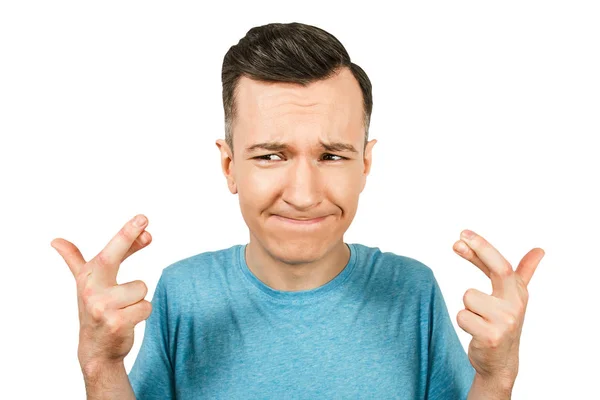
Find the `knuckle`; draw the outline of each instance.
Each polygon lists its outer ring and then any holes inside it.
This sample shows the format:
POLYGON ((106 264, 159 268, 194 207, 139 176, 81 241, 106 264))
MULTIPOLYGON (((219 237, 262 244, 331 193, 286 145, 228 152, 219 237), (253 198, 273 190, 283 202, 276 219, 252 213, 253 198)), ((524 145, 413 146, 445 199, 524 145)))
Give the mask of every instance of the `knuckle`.
POLYGON ((95 322, 100 322, 105 319, 106 305, 103 301, 93 301, 88 305, 89 313, 89 314, 95 322))
POLYGON ((98 264, 102 266, 106 266, 110 265, 111 261, 110 257, 109 256, 104 249, 97 255, 97 260, 98 264))
POLYGON ((107 316, 105 323, 106 331, 111 335, 117 336, 121 334, 124 326, 124 322, 122 317, 117 313, 112 313, 107 316))
POLYGON ((147 285, 143 281, 139 280, 137 281, 136 281, 140 291, 143 295, 141 296, 144 297, 147 295, 148 289, 147 285))
POLYGON ((471 244, 472 242, 473 247, 477 248, 481 248, 486 246, 487 245, 487 241, 485 239, 478 235, 475 236, 475 237, 471 239, 471 244))
POLYGON ((117 235, 126 240, 129 240, 133 235, 133 226, 130 224, 126 224, 126 225, 122 227, 119 231, 117 235))
POLYGON ((141 227, 136 225, 136 217, 134 217, 134 218, 124 225, 120 232, 126 237, 129 238, 133 239, 137 237, 140 233, 142 229, 141 227))
POLYGON ((87 303, 91 300, 92 300, 95 293, 94 288, 88 285, 85 285, 81 291, 81 295, 80 296, 83 302, 87 303))
POLYGON ((514 332, 516 330, 517 324, 517 318, 512 315, 508 315, 505 320, 506 325, 507 325, 510 332, 514 332))
POLYGON ((494 332, 487 337, 486 345, 490 348, 495 349, 499 347, 501 340, 501 339, 500 335, 496 332, 494 332))
POLYGON ((147 244, 150 240, 150 238, 148 232, 144 231, 145 232, 142 232, 137 240, 141 246, 143 246, 147 244))
POLYGON ((463 296, 463 302, 466 302, 470 300, 476 293, 474 289, 471 288, 467 290, 466 291, 463 296))
POLYGON ((513 273, 514 272, 510 264, 504 264, 502 268, 500 269, 499 273, 501 277, 502 278, 506 278, 510 277, 513 273))

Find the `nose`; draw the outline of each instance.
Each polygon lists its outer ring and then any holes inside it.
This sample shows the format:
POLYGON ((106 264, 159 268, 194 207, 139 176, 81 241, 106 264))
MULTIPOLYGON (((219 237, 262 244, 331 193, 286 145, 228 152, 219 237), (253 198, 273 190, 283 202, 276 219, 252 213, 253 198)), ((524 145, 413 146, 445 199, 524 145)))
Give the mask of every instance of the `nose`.
POLYGON ((319 166, 301 157, 297 157, 290 166, 283 193, 283 200, 300 211, 305 211, 319 204, 322 200, 323 193, 321 172, 319 170, 319 166))

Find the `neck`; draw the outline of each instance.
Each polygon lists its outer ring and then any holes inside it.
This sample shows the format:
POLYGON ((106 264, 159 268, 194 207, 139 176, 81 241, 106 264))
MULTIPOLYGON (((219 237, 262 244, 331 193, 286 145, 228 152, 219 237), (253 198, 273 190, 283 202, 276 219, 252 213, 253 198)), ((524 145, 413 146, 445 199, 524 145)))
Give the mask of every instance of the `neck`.
POLYGON ((313 256, 314 259, 305 258, 301 260, 282 259, 266 248, 251 235, 250 241, 247 246, 245 255, 248 268, 258 279, 274 290, 291 291, 311 290, 322 286, 337 276, 346 266, 350 257, 350 250, 342 239, 331 247, 322 255, 313 256))

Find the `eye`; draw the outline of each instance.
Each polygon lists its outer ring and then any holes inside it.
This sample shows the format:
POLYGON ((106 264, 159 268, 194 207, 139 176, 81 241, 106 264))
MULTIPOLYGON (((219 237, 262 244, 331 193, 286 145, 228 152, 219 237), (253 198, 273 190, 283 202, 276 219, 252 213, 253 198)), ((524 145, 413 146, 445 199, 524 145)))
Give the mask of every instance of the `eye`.
POLYGON ((275 154, 269 154, 265 155, 254 157, 254 159, 269 161, 273 161, 268 158, 268 157, 272 156, 276 156, 282 158, 279 155, 275 154))
MULTIPOLYGON (((327 153, 323 155, 325 156, 324 157, 326 156, 339 157, 339 160, 342 160, 347 159, 347 158, 337 155, 327 153)), ((333 161, 339 161, 337 160, 330 160, 333 161)))
MULTIPOLYGON (((273 153, 274 154, 270 154, 254 157, 254 159, 268 161, 277 161, 275 160, 271 160, 270 157, 272 156, 276 156, 281 158, 282 157, 278 155, 273 153)), ((348 158, 328 153, 324 153, 323 157, 337 157, 340 159, 336 159, 330 160, 332 159, 326 159, 326 161, 338 161, 345 160, 348 158)))

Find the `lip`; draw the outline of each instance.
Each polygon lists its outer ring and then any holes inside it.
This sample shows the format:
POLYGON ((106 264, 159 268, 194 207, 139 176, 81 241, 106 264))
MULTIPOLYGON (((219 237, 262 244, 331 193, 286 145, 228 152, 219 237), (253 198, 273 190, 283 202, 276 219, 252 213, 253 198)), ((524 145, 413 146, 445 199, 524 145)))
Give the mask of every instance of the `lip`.
POLYGON ((328 216, 324 216, 317 218, 305 220, 300 220, 292 219, 284 217, 277 215, 274 214, 273 217, 283 222, 296 225, 312 225, 317 224, 325 220, 328 216))

